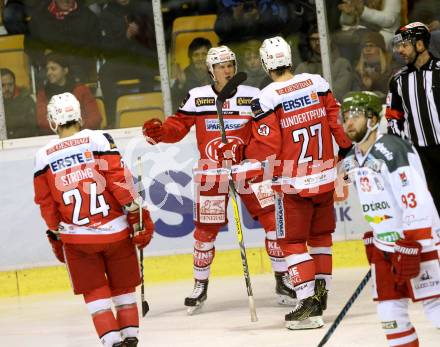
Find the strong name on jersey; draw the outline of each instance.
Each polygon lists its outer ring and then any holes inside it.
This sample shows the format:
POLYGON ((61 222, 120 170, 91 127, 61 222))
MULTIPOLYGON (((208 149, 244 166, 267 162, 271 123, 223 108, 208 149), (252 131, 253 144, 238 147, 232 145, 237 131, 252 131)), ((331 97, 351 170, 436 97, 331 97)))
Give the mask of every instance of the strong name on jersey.
MULTIPOLYGON (((200 155, 200 159, 206 159, 217 164, 216 149, 221 143, 221 139, 220 128, 217 116, 216 105, 217 93, 210 84, 205 86, 191 89, 178 110, 175 114, 167 118, 163 125, 164 129, 164 134, 163 141, 170 143, 178 142, 189 132, 191 127, 195 124, 198 148, 200 155)), ((251 101, 260 90, 251 86, 240 85, 237 89, 236 93, 228 98, 223 105, 223 114, 226 133, 228 142, 242 143, 247 144, 251 133, 251 124, 250 120, 252 120, 251 101)))
POLYGON ((396 240, 405 238, 420 241, 423 246, 432 246, 432 228, 438 229, 438 216, 431 196, 428 191, 423 169, 418 155, 410 144, 395 136, 379 134, 374 145, 364 157, 358 149, 352 149, 342 163, 345 171, 356 186, 364 217, 373 230, 375 246, 384 251, 394 252, 394 244, 396 240))
POLYGON ((336 176, 333 142, 332 134, 341 148, 349 148, 352 142, 347 138, 341 125, 338 121, 339 115, 339 105, 332 95, 329 85, 321 76, 310 74, 299 74, 286 81, 272 83, 262 90, 258 99, 253 100, 252 106, 254 114, 254 135, 246 151, 245 156, 262 160, 276 153, 282 162, 275 174, 290 178, 287 183, 298 189, 300 195, 305 196, 321 193, 332 190, 336 176))
POLYGON ((127 221, 121 207, 134 200, 134 191, 129 171, 125 169, 118 150, 110 135, 99 131, 83 130, 67 138, 57 139, 52 141, 38 151, 36 155, 34 177, 35 201, 40 207, 41 213, 50 230, 60 230, 63 242, 72 243, 101 243, 117 241, 126 238, 129 232, 127 221))

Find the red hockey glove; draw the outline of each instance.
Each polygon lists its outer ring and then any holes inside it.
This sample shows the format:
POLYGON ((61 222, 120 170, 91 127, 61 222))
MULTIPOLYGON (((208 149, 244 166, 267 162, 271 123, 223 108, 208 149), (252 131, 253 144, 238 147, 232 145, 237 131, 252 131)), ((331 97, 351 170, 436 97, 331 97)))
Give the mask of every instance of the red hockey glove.
POLYGON ((244 144, 228 143, 226 144, 220 144, 216 151, 217 153, 217 157, 219 162, 223 162, 225 160, 232 160, 232 164, 237 164, 244 160, 244 152, 245 146, 244 144))
POLYGON ((51 230, 47 230, 46 232, 47 236, 52 248, 53 253, 60 262, 65 263, 65 261, 63 249, 63 244, 61 240, 59 240, 58 235, 54 232, 51 230))
POLYGON ((163 133, 163 128, 161 120, 155 118, 145 122, 143 126, 143 134, 146 138, 147 140, 150 144, 154 144, 158 143, 162 141, 163 133))
POLYGON ((154 224, 150 217, 149 211, 145 209, 142 209, 142 219, 143 229, 139 231, 139 220, 140 222, 139 210, 132 211, 127 214, 127 220, 133 230, 132 242, 140 249, 144 248, 148 245, 152 238, 154 230, 154 224))
POLYGON ((373 241, 373 232, 371 231, 367 231, 366 233, 365 231, 363 238, 366 254, 368 261, 369 264, 371 265, 374 248, 373 241))
POLYGON ((420 270, 421 254, 422 246, 418 242, 414 241, 402 240, 398 240, 395 244, 394 249, 395 251, 392 257, 392 264, 395 283, 396 282, 399 284, 403 284, 407 281, 415 277, 419 274, 420 270))

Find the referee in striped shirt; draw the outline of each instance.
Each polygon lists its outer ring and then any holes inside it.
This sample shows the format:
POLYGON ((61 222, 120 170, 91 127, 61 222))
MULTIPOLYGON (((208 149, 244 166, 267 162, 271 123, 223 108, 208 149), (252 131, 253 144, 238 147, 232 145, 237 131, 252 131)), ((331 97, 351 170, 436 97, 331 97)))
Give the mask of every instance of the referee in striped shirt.
POLYGON ((438 211, 440 211, 440 179, 439 174, 440 160, 440 59, 433 56, 428 50, 430 38, 430 31, 424 23, 414 22, 400 28, 396 31, 393 41, 394 50, 405 60, 406 65, 391 78, 387 100, 387 106, 385 115, 388 122, 388 132, 401 136, 405 134, 415 146, 420 156, 430 191, 438 211))

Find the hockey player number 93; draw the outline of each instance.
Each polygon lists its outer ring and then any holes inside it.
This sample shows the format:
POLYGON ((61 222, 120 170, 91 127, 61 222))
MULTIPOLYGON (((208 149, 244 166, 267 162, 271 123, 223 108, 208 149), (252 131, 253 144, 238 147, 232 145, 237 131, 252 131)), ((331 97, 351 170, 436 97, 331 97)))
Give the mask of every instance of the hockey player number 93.
POLYGON ((406 195, 402 195, 401 198, 405 208, 415 208, 417 205, 416 197, 414 193, 411 192, 406 195))
POLYGON ((292 133, 293 141, 296 143, 301 142, 301 136, 302 138, 302 146, 300 156, 298 160, 298 164, 306 163, 313 160, 312 155, 306 156, 310 140, 310 136, 314 136, 318 136, 318 160, 322 159, 322 145, 321 124, 319 123, 313 125, 308 128, 301 128, 293 131, 292 133), (310 135, 308 130, 310 128, 310 135))
MULTIPOLYGON (((72 220, 73 224, 78 225, 84 225, 90 223, 90 219, 87 217, 80 219, 80 213, 82 209, 82 202, 83 202, 80 190, 76 187, 75 189, 67 191, 63 193, 63 200, 66 205, 74 203, 73 213, 72 220), (72 200, 71 198, 75 198, 72 200)), ((105 217, 109 214, 110 206, 106 202, 103 195, 98 195, 96 187, 98 185, 94 182, 90 184, 90 215, 95 215, 101 213, 105 217)))

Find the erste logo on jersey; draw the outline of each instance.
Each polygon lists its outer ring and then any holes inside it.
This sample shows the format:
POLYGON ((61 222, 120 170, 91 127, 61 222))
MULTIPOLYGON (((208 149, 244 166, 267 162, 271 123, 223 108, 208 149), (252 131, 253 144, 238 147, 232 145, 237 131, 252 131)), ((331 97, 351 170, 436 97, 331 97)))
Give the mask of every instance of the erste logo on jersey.
POLYGON ((303 93, 298 96, 298 94, 295 94, 296 98, 282 102, 282 106, 285 112, 288 112, 293 110, 297 110, 311 106, 319 103, 319 99, 318 95, 316 91, 310 91, 312 92, 303 93))
POLYGON ((215 98, 213 97, 198 97, 194 99, 195 101, 195 105, 196 107, 207 106, 215 105, 215 98))
MULTIPOLYGON (((230 131, 237 130, 243 128, 248 121, 247 119, 224 119, 224 125, 225 131, 230 131)), ((205 122, 207 131, 220 131, 220 125, 218 119, 206 119, 205 122)))
MULTIPOLYGON (((211 160, 217 162, 218 160, 217 154, 217 150, 222 142, 221 136, 212 140, 206 145, 205 152, 206 156, 211 160)), ((232 143, 240 144, 244 144, 243 140, 241 138, 234 136, 229 136, 227 137, 228 143, 234 142, 232 143)))
POLYGON ((64 153, 64 155, 60 157, 53 159, 49 164, 52 172, 55 173, 70 168, 82 165, 87 163, 94 162, 94 158, 93 153, 89 150, 78 152, 72 153, 64 153))

